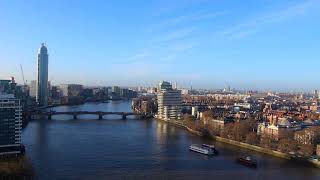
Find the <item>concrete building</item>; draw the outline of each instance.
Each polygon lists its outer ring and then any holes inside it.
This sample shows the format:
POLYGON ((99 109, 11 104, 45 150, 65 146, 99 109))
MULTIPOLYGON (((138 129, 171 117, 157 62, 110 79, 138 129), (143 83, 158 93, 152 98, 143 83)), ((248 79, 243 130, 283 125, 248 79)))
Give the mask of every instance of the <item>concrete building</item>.
POLYGON ((1 93, 5 93, 9 91, 10 90, 11 90, 10 86, 10 82, 12 81, 8 80, 0 80, 0 93, 3 92, 1 93))
POLYGON ((289 120, 285 118, 278 118, 270 121, 270 123, 263 122, 258 124, 257 134, 260 135, 264 136, 268 136, 275 140, 278 140, 282 138, 287 138, 288 135, 292 135, 292 139, 295 131, 298 131, 302 129, 301 126, 293 126, 289 120))
POLYGON ((260 123, 259 125, 258 123, 258 129, 257 134, 259 135, 266 136, 270 137, 275 140, 279 140, 281 132, 285 132, 282 130, 286 130, 286 128, 280 128, 277 126, 272 124, 270 125, 264 123, 260 123))
POLYGON ((34 97, 38 96, 37 95, 37 81, 36 80, 32 80, 30 83, 30 87, 29 96, 34 97))
POLYGON ((60 98, 60 94, 61 96, 60 91, 60 90, 58 86, 52 86, 50 89, 50 95, 51 99, 56 99, 60 98))
POLYGON ((15 99, 13 94, 0 94, 0 156, 7 155, 13 155, 20 154, 24 152, 24 148, 22 148, 21 144, 22 122, 22 112, 20 102, 20 100, 16 99, 15 99))
POLYGON ((242 100, 250 97, 249 95, 243 94, 242 94, 226 93, 228 94, 215 93, 217 94, 209 94, 206 96, 214 98, 217 100, 242 100))
POLYGON ((202 118, 203 122, 205 125, 209 125, 215 132, 222 133, 222 131, 226 125, 227 124, 231 122, 233 122, 225 118, 213 119, 215 118, 202 118))
POLYGON ((157 94, 158 104, 158 117, 159 119, 170 120, 174 120, 181 119, 181 108, 182 102, 181 91, 179 90, 173 89, 171 84, 170 83, 165 81, 161 81, 159 84, 158 89, 159 90, 157 94))
POLYGON ((13 76, 11 80, 0 80, 0 93, 10 94, 14 94, 16 89, 16 84, 14 79, 13 76))
POLYGON ((181 89, 182 96, 183 95, 188 95, 189 94, 189 90, 187 89, 181 89))
POLYGON ((234 107, 239 107, 245 109, 251 109, 251 104, 249 103, 234 103, 234 107))
POLYGON ((46 46, 43 42, 42 45, 39 49, 38 53, 37 66, 38 64, 37 70, 38 74, 37 89, 37 94, 36 98, 37 102, 40 106, 46 106, 48 103, 48 90, 49 92, 48 85, 48 51, 46 46))
POLYGON ((172 90, 173 89, 171 83, 170 82, 162 81, 160 82, 159 83, 158 88, 158 92, 161 92, 163 90, 172 90))
POLYGON ((129 89, 123 88, 121 88, 120 91, 120 97, 127 98, 129 97, 129 89))
POLYGON ((112 86, 112 94, 117 95, 115 96, 120 96, 120 92, 121 90, 119 86, 112 86))
POLYGON ((60 85, 62 96, 69 97, 76 96, 80 96, 81 92, 82 92, 83 86, 79 84, 64 84, 60 85))
POLYGON ((157 90, 157 88, 149 88, 147 91, 147 93, 151 94, 155 94, 157 90))
POLYGON ((27 86, 23 85, 19 85, 15 82, 15 78, 13 77, 11 77, 11 80, 0 80, 0 93, 5 94, 12 94, 17 98, 24 98, 29 95, 29 90, 27 86))
POLYGON ((198 106, 193 106, 191 111, 192 113, 191 112, 192 116, 193 116, 197 118, 199 117, 198 114, 199 114, 199 110, 198 106))
POLYGON ((73 104, 71 105, 79 104, 83 103, 83 97, 81 95, 83 88, 83 86, 78 84, 62 84, 61 86, 60 84, 61 96, 62 94, 61 103, 64 104, 73 104))
POLYGON ((318 90, 314 90, 314 98, 317 99, 319 98, 319 94, 318 90))

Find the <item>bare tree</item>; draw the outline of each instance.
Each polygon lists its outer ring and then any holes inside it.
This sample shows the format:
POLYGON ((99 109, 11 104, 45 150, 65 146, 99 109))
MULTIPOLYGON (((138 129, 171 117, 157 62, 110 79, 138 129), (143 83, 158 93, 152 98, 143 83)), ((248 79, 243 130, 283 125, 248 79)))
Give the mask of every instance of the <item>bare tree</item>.
POLYGON ((313 154, 315 150, 314 146, 311 144, 301 144, 300 147, 300 152, 305 156, 309 156, 313 155, 313 154))
POLYGON ((183 124, 188 127, 192 129, 196 128, 195 127, 195 123, 192 116, 188 114, 185 114, 183 117, 183 124))
POLYGON ((233 125, 232 123, 225 125, 223 130, 222 131, 222 137, 230 139, 234 139, 235 135, 234 136, 233 125))
POLYGON ((246 143, 254 145, 257 145, 259 143, 259 139, 258 135, 254 132, 250 132, 250 133, 246 135, 246 143))
POLYGON ((214 112, 210 110, 206 111, 202 113, 203 118, 213 118, 214 116, 214 112))
POLYGON ((207 125, 208 130, 210 134, 210 135, 215 136, 221 136, 222 134, 221 133, 221 129, 219 127, 215 126, 208 124, 210 125, 207 125))
POLYGON ((287 153, 292 152, 297 152, 298 148, 298 145, 296 141, 290 138, 284 138, 280 139, 280 140, 278 144, 278 149, 283 152, 287 153))
POLYGON ((273 139, 272 137, 271 139, 271 137, 267 135, 262 135, 264 136, 261 136, 260 142, 260 146, 266 148, 276 149, 276 145, 273 139))

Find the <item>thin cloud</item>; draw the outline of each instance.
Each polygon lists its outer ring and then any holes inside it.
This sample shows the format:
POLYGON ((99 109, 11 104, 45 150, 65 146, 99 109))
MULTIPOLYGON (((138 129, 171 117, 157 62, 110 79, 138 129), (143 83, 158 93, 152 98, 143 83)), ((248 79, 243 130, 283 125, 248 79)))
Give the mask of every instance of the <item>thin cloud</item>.
POLYGON ((308 13, 308 10, 317 6, 319 6, 320 2, 320 1, 314 0, 308 0, 310 1, 305 1, 301 3, 290 6, 285 9, 278 11, 270 12, 266 14, 256 17, 246 22, 241 23, 229 28, 224 30, 221 34, 231 39, 243 38, 249 35, 256 33, 261 26, 267 25, 269 24, 280 23, 287 20, 292 19, 299 16, 303 16, 304 14, 308 13))
POLYGON ((181 43, 176 45, 172 48, 172 49, 177 52, 184 52, 191 49, 195 47, 197 45, 194 43, 181 43))
POLYGON ((117 58, 112 61, 111 62, 111 63, 116 64, 132 64, 138 62, 143 61, 151 57, 151 53, 147 52, 141 52, 143 53, 138 53, 128 57, 121 58, 117 58))
POLYGON ((196 30, 198 28, 194 27, 186 27, 188 28, 184 28, 178 29, 174 31, 169 32, 163 35, 159 36, 159 38, 155 38, 153 41, 153 43, 157 44, 158 43, 165 43, 176 40, 181 40, 192 36, 192 35, 196 30))
POLYGON ((185 9, 199 5, 203 5, 205 3, 210 2, 210 0, 186 0, 182 2, 182 1, 164 0, 160 1, 157 1, 157 3, 155 5, 156 8, 154 10, 155 14, 153 15, 157 15, 166 14, 180 10, 185 9))
MULTIPOLYGON (((138 53, 129 57, 120 59, 117 63, 132 63, 148 61, 151 59, 156 63, 171 63, 179 59, 179 58, 184 52, 189 51, 194 48, 197 44, 195 41, 197 36, 196 31, 202 27, 198 24, 206 20, 210 20, 218 16, 226 14, 226 12, 209 12, 199 11, 192 13, 173 17, 165 20, 159 23, 152 24, 147 28, 147 32, 150 33, 150 38, 148 43, 146 43, 143 49, 151 53, 138 53), (177 29, 176 26, 180 26, 177 29)), ((204 2, 204 1, 188 1, 187 5, 194 4, 198 4, 204 2)))
POLYGON ((221 11, 219 12, 200 13, 199 12, 197 13, 187 15, 183 15, 170 18, 169 18, 158 23, 150 26, 149 31, 152 32, 156 31, 160 29, 171 28, 169 27, 180 25, 184 23, 198 23, 202 21, 209 20, 210 20, 219 16, 227 14, 226 11, 221 11))
POLYGON ((179 56, 190 50, 196 46, 196 44, 192 42, 183 42, 185 43, 180 42, 180 43, 171 44, 171 45, 163 47, 153 47, 155 48, 150 47, 144 52, 135 54, 131 56, 123 58, 117 58, 116 60, 112 61, 111 60, 112 64, 117 65, 130 64, 132 65, 142 63, 147 63, 151 62, 154 64, 164 64, 171 65, 167 63, 171 63, 174 62, 179 59, 179 56))

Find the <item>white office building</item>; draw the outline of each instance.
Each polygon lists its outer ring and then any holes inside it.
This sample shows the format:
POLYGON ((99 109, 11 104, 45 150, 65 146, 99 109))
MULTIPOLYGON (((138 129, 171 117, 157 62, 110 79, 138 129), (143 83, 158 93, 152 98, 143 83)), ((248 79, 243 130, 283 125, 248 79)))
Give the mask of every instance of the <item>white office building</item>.
POLYGON ((38 96, 37 95, 37 81, 36 80, 32 80, 30 83, 30 87, 29 96, 34 97, 38 96))
POLYGON ((83 91, 83 86, 79 84, 61 84, 60 87, 62 93, 62 97, 63 96, 67 97, 80 96, 82 89, 83 91))
POLYGON ((193 106, 192 109, 191 113, 192 111, 192 116, 196 117, 197 119, 198 117, 199 112, 198 109, 199 109, 198 106, 193 106))
POLYGON ((182 102, 181 91, 179 90, 173 89, 171 83, 164 81, 159 82, 157 97, 158 101, 158 117, 159 119, 170 120, 174 120, 181 119, 181 108, 182 102))

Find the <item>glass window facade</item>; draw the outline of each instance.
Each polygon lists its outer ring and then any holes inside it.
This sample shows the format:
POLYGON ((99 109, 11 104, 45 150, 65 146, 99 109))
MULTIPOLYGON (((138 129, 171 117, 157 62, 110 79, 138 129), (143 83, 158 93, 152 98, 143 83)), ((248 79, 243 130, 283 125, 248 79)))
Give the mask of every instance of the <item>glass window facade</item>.
POLYGON ((4 98, 0 96, 0 154, 9 150, 13 148, 11 147, 16 147, 21 145, 21 131, 22 127, 21 110, 20 102, 18 99, 12 98, 4 98))

